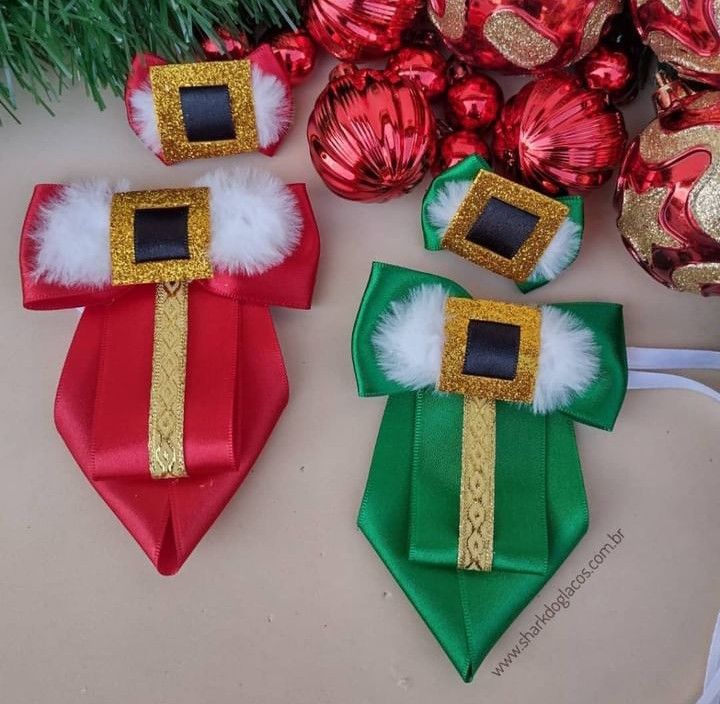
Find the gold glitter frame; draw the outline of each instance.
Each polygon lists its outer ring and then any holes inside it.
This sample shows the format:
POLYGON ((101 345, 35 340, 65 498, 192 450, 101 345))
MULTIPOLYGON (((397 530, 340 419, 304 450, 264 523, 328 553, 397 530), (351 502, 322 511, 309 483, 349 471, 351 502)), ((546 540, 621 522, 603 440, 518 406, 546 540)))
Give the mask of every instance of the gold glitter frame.
POLYGON ((448 297, 445 308, 445 338, 438 387, 439 391, 473 395, 488 399, 528 403, 533 402, 540 349, 541 310, 536 307, 484 300, 448 297), (467 344, 468 323, 473 320, 512 324, 520 327, 520 339, 516 377, 510 380, 464 374, 463 369, 467 344))
POLYGON ((186 281, 211 277, 213 272, 208 253, 210 241, 210 204, 209 189, 205 187, 166 189, 115 193, 112 197, 110 219, 110 243, 112 270, 112 284, 117 285, 186 281), (171 208, 188 206, 188 250, 190 255, 188 259, 175 259, 160 261, 135 262, 134 218, 136 210, 150 208, 171 208))
POLYGON ((518 282, 524 282, 529 278, 552 239, 569 213, 568 206, 556 200, 506 179, 490 171, 482 170, 476 176, 460 206, 451 219, 447 231, 442 240, 443 247, 482 267, 518 282), (530 235, 512 259, 508 259, 465 238, 492 197, 539 217, 538 222, 530 235))
POLYGON ((150 79, 157 122, 164 159, 169 163, 190 159, 229 155, 258 150, 258 143, 251 75, 251 61, 245 60, 158 65, 150 67, 150 79), (190 142, 187 137, 180 96, 180 87, 227 86, 230 98, 230 106, 235 133, 235 139, 190 142))

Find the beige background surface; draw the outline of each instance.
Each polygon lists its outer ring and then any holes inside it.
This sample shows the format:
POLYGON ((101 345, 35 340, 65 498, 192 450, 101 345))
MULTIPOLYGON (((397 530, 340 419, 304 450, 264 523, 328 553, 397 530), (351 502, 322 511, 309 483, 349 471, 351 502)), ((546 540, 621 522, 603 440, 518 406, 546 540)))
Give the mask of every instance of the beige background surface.
MULTIPOLYGON (((558 573, 493 649, 471 685, 463 685, 441 650, 354 525, 384 400, 357 398, 348 349, 354 314, 373 258, 448 275, 479 296, 519 299, 512 285, 448 254, 423 252, 417 222, 422 189, 385 205, 354 205, 329 194, 310 166, 304 135, 308 112, 330 69, 327 61, 298 92, 298 120, 277 158, 245 157, 291 181, 307 181, 321 230, 323 251, 313 311, 274 311, 291 381, 291 402, 249 478, 177 577, 161 578, 75 466, 52 424, 52 399, 76 319, 76 312, 25 312, 21 307, 16 258, 21 220, 34 183, 98 175, 129 176, 137 186, 181 185, 218 164, 204 161, 165 168, 145 150, 128 129, 119 99, 100 114, 79 89, 66 95, 54 119, 28 101, 21 106, 24 125, 0 127, 0 388, 0 698, 9 704, 199 704, 283 704, 510 703, 689 704, 699 695, 709 635, 720 604, 720 454, 717 450, 720 407, 708 399, 680 392, 631 392, 613 434, 578 427, 591 513, 591 530, 558 573), (555 589, 568 583, 605 541, 605 533, 621 528, 626 538, 602 567, 501 678, 491 672, 555 589)), ((720 348, 719 302, 666 291, 643 273, 625 252, 614 227, 610 187, 588 199, 586 241, 576 266, 557 282, 529 296, 532 301, 606 299, 624 302, 630 344, 720 348)), ((651 114, 647 97, 626 112, 634 134, 651 114)))

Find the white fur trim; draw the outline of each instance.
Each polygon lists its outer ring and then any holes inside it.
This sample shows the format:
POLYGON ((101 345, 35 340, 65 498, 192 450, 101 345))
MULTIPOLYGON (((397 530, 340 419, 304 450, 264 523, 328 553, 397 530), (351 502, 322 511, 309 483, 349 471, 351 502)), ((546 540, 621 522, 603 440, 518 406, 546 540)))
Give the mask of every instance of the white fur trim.
POLYGON ((528 282, 543 281, 551 281, 556 277, 573 262, 579 251, 581 242, 581 230, 579 226, 567 217, 563 222, 538 262, 535 268, 527 280, 528 282))
POLYGON ((440 231, 441 239, 446 233, 452 218, 457 211, 468 192, 473 182, 466 180, 460 180, 458 181, 450 181, 446 183, 440 188, 435 197, 428 206, 427 212, 430 223, 440 231))
POLYGON ((573 397, 584 392, 596 378, 599 372, 599 352, 592 333, 577 317, 552 306, 542 306, 541 345, 533 406, 534 412, 545 414, 567 406, 573 397))
POLYGON ((288 130, 292 119, 293 110, 292 103, 287 87, 281 80, 274 75, 265 73, 257 66, 253 64, 252 69, 253 102, 254 106, 258 143, 261 148, 267 148, 277 143, 288 130))
MULTIPOLYGON (((295 250, 301 238, 303 222, 298 202, 292 191, 275 176, 263 171, 243 168, 218 170, 198 179, 195 185, 210 187, 211 229, 210 259, 216 269, 232 273, 259 274, 280 263, 295 250)), ((38 225, 32 235, 38 244, 34 275, 39 279, 67 286, 79 285, 102 286, 111 283, 111 262, 109 240, 110 207, 113 193, 128 190, 128 182, 122 182, 114 187, 105 180, 82 182, 62 187, 57 196, 42 206, 38 225)))
POLYGON ((405 299, 393 302, 381 318, 372 336, 372 342, 380 367, 389 379, 414 390, 436 385, 439 378, 444 337, 444 309, 448 294, 440 284, 425 284, 412 289, 405 299))
POLYGON ((37 245, 37 253, 34 275, 48 282, 65 286, 82 285, 98 287, 109 284, 111 279, 111 265, 109 241, 109 223, 111 198, 114 191, 127 189, 127 182, 120 183, 115 189, 109 182, 100 180, 80 182, 61 188, 57 196, 42 206, 38 225, 32 235, 37 245))
POLYGON ((140 89, 133 91, 130 97, 130 101, 134 125, 138 130, 138 135, 143 144, 156 154, 160 154, 162 150, 156 115, 152 93, 149 83, 146 82, 140 89))
MULTIPOLYGON (((389 379, 413 390, 437 386, 440 374, 444 337, 446 290, 439 284, 424 284, 411 290, 406 298, 392 302, 388 310, 381 317, 372 337, 372 343, 380 367, 389 379)), ((583 393, 596 378, 599 372, 599 354, 592 332, 575 316, 551 306, 542 306, 541 345, 536 384, 532 406, 535 413, 546 414, 567 406, 575 395, 583 393)))
MULTIPOLYGON (((288 129, 292 118, 292 103, 285 84, 274 75, 265 73, 257 65, 252 65, 252 78, 253 100, 258 141, 260 148, 267 148, 278 142, 288 129)), ((149 83, 145 83, 142 87, 131 94, 130 101, 134 123, 141 141, 154 153, 160 154, 162 149, 152 92, 149 83)))
POLYGON ((206 175, 196 181, 194 185, 210 187, 212 237, 210 249, 210 258, 215 267, 233 273, 258 274, 282 262, 296 247, 300 240, 303 224, 297 200, 291 190, 277 177, 265 171, 240 167, 230 170, 217 170, 206 175))

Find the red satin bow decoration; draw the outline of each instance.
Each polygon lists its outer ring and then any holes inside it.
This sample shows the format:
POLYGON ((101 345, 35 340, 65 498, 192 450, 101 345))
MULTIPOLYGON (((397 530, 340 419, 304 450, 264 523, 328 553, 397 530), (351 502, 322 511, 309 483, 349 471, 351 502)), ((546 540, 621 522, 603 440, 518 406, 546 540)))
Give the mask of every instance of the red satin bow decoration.
POLYGON ((44 203, 56 195, 61 185, 37 185, 22 230, 20 261, 24 307, 41 311, 85 305, 65 363, 56 396, 55 421, 60 433, 86 477, 141 546, 161 574, 176 573, 244 479, 262 449, 288 400, 287 376, 269 310, 271 304, 306 309, 310 307, 319 253, 319 237, 304 185, 291 185, 305 225, 297 248, 280 264, 257 276, 221 274, 189 283, 187 359, 183 443, 188 477, 176 479, 153 479, 148 472, 148 414, 152 366, 155 284, 96 288, 61 286, 38 281, 33 272, 37 245, 32 236, 44 203))

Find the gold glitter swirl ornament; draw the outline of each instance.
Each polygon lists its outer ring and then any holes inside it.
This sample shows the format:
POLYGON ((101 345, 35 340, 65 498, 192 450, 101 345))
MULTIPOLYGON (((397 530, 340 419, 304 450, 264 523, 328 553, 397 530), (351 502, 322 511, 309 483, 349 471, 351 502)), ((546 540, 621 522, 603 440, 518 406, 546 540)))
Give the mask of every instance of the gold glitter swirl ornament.
POLYGON ((597 43, 606 20, 621 10, 621 0, 542 0, 538 3, 527 0, 472 0, 428 0, 428 11, 431 19, 450 49, 463 59, 479 67, 514 73, 538 72, 567 66, 578 61, 593 49, 597 43))
POLYGON ((618 225, 624 244, 634 258, 654 279, 670 288, 708 296, 720 294, 720 91, 696 93, 681 81, 672 81, 659 73, 655 99, 658 115, 630 145, 619 174, 615 199, 618 212, 618 225))
POLYGON ((138 55, 134 60, 126 84, 125 99, 129 123, 142 142, 164 162, 170 164, 189 159, 223 156, 255 151, 272 155, 289 128, 293 110, 289 79, 270 48, 263 45, 245 59, 172 64, 153 54, 138 55))

